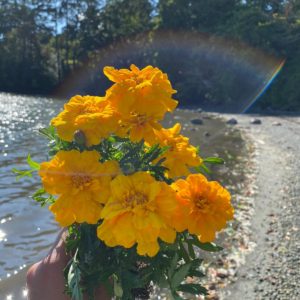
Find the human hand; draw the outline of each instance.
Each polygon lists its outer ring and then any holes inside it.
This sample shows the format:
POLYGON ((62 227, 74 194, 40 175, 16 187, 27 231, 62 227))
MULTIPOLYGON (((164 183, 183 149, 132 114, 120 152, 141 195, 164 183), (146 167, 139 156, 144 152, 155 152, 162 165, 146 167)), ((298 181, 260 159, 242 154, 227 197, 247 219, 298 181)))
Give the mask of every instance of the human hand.
MULTIPOLYGON (((69 260, 69 257, 65 254, 64 237, 64 232, 62 231, 59 236, 57 240, 47 256, 42 260, 36 263, 30 267, 27 273, 28 300, 70 300, 70 297, 64 294, 64 288, 65 290, 63 271, 69 260)), ((104 287, 100 287, 96 292, 96 300, 109 300, 111 299, 107 294, 104 287)))

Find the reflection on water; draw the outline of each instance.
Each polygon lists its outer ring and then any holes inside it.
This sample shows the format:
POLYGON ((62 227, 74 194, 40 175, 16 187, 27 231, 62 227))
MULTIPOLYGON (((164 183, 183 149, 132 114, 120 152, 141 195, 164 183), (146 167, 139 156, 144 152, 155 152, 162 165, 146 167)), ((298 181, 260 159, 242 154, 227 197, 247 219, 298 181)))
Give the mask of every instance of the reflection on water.
POLYGON ((16 182, 15 177, 10 170, 14 167, 22 169, 26 167, 26 157, 29 152, 34 160, 40 161, 47 160, 47 148, 46 141, 38 135, 37 130, 48 125, 49 121, 62 107, 63 103, 58 100, 34 97, 17 96, 6 94, 0 94, 0 281, 0 299, 22 299, 26 298, 26 292, 23 288, 24 284, 24 276, 26 267, 44 256, 57 234, 58 228, 51 215, 47 209, 41 209, 39 205, 30 199, 30 196, 39 182, 39 178, 26 179, 16 182))
MULTIPOLYGON (((63 106, 63 101, 44 98, 0 94, 0 299, 26 299, 25 280, 25 274, 28 266, 42 258, 46 253, 55 239, 59 229, 50 212, 33 201, 30 196, 40 182, 38 175, 31 179, 26 178, 16 182, 14 174, 10 170, 15 167, 20 169, 27 168, 26 159, 29 152, 33 159, 40 162, 47 160, 47 141, 38 134, 38 129, 47 126, 50 120, 63 106)), ((218 169, 219 175, 223 175, 221 182, 227 186, 234 185, 241 178, 235 178, 234 172, 230 171, 237 162, 232 158, 238 157, 243 149, 243 142, 241 138, 224 125, 224 122, 196 112, 186 111, 181 110, 176 112, 174 117, 167 116, 164 126, 169 128, 176 122, 181 122, 183 134, 189 136, 193 145, 201 145, 201 155, 206 156, 218 155, 226 159, 228 165, 218 169), (203 125, 192 125, 191 120, 199 118, 203 118, 203 125)))

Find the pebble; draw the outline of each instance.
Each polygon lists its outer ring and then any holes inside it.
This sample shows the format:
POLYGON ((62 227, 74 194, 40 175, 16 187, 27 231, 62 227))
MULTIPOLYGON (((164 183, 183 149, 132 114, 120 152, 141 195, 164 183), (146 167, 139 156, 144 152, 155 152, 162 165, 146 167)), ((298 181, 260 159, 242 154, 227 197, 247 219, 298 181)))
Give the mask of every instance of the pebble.
POLYGON ((209 300, 219 300, 220 299, 218 295, 214 294, 215 295, 210 295, 206 296, 206 299, 209 300))
POLYGON ((229 276, 227 275, 229 275, 227 270, 225 269, 219 269, 217 272, 217 276, 220 278, 225 278, 229 276))
POLYGON ((283 125, 279 122, 274 122, 273 121, 272 126, 280 126, 283 125))
POLYGON ((230 118, 232 119, 229 119, 226 123, 230 125, 234 125, 238 124, 238 121, 234 118, 230 118))
POLYGON ((203 120, 198 118, 196 119, 192 119, 190 122, 195 125, 203 125, 203 120))
POLYGON ((250 122, 250 124, 254 124, 257 125, 262 124, 261 120, 256 118, 252 119, 250 122))

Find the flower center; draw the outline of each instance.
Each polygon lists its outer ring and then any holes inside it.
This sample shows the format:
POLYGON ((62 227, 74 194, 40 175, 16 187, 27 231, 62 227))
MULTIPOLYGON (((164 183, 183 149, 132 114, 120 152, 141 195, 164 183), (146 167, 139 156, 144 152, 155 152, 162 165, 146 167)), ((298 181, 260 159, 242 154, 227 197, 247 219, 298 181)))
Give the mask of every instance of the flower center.
POLYGON ((89 185, 91 182, 92 181, 90 176, 84 175, 76 175, 72 176, 72 181, 73 185, 77 188, 83 188, 85 186, 89 185))
POLYGON ((144 125, 147 121, 147 116, 144 114, 139 114, 135 112, 131 112, 130 115, 131 115, 131 119, 130 122, 141 126, 142 125, 144 125))
POLYGON ((195 204, 195 205, 199 210, 204 211, 208 210, 209 206, 208 208, 208 203, 207 199, 204 198, 200 196, 197 199, 196 197, 195 204))
POLYGON ((129 207, 134 208, 136 206, 141 205, 147 202, 148 200, 147 196, 139 192, 136 192, 132 193, 127 193, 129 194, 125 196, 125 203, 126 207, 129 207))
POLYGON ((142 84, 141 83, 145 80, 137 74, 134 74, 132 77, 132 78, 136 83, 136 85, 142 84))

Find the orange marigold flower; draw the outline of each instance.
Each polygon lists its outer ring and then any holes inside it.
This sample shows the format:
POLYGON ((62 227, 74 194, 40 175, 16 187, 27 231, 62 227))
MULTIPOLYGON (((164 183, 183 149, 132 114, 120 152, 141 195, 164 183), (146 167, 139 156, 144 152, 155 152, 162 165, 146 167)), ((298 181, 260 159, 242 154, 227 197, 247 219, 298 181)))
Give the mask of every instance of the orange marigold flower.
POLYGON ((217 182, 213 181, 209 182, 202 174, 193 174, 188 176, 186 180, 180 179, 171 185, 177 193, 177 198, 180 204, 180 210, 177 210, 173 216, 173 226, 179 231, 187 230, 192 234, 198 235, 201 242, 212 242, 215 238, 215 233, 226 227, 226 222, 233 219, 234 210, 230 202, 231 197, 229 192, 217 182))
POLYGON ((129 136, 133 142, 143 139, 150 142, 154 140, 154 129, 162 128, 158 121, 162 120, 166 112, 172 112, 176 107, 178 102, 171 97, 176 92, 172 87, 168 79, 167 75, 157 68, 149 66, 141 70, 134 65, 130 65, 130 70, 126 69, 117 70, 112 67, 104 67, 104 73, 109 79, 115 83, 112 87, 107 90, 106 97, 121 115, 119 123, 121 129, 116 133, 122 136, 129 136))
POLYGON ((131 141, 135 142, 139 142, 143 139, 147 142, 151 144, 155 142, 156 138, 155 130, 159 130, 163 126, 156 121, 156 117, 152 116, 140 115, 133 112, 125 118, 122 118, 119 122, 119 128, 116 132, 116 134, 122 137, 129 137, 131 141))
POLYGON ((51 124, 55 127, 60 138, 66 141, 71 142, 74 138, 74 133, 79 129, 85 136, 87 146, 95 145, 99 144, 102 139, 107 137, 116 130, 118 121, 115 115, 115 112, 109 102, 104 97, 86 96, 82 96, 78 95, 71 98, 69 102, 64 106, 64 110, 56 117, 52 119, 51 124))
POLYGON ((123 114, 128 115, 133 112, 139 115, 155 115, 160 119, 162 119, 165 113, 172 111, 176 108, 178 101, 172 99, 172 95, 176 92, 172 87, 167 75, 157 68, 150 66, 148 66, 140 70, 139 68, 132 64, 129 69, 122 69, 118 70, 112 67, 104 67, 104 73, 111 81, 115 83, 112 87, 107 90, 107 96, 109 100, 117 106, 119 111, 123 114))
POLYGON ((130 176, 118 175, 111 183, 111 196, 101 213, 101 218, 103 218, 103 223, 99 226, 97 231, 98 237, 111 247, 119 245, 128 248, 133 247, 137 242, 137 251, 139 255, 145 255, 152 256, 156 255, 159 250, 158 238, 169 243, 173 243, 176 237, 176 232, 166 223, 166 219, 177 207, 176 195, 173 189, 165 183, 156 181, 151 175, 145 172, 138 172, 130 176))
POLYGON ((88 151, 80 152, 75 149, 70 151, 60 151, 54 156, 52 160, 41 164, 39 174, 41 177, 44 188, 50 194, 60 196, 49 208, 55 216, 55 219, 59 222, 61 226, 68 226, 75 222, 81 223, 86 222, 94 225, 100 218, 101 211, 103 206, 102 204, 106 202, 110 194, 110 182, 119 172, 119 167, 117 161, 108 161, 104 163, 99 162, 100 156, 98 152, 94 151, 88 151))
POLYGON ((155 142, 149 143, 150 144, 159 143, 162 147, 167 146, 170 148, 158 159, 165 158, 163 165, 169 169, 167 175, 171 178, 182 176, 186 176, 190 174, 189 167, 194 167, 198 166, 202 163, 202 159, 198 156, 196 148, 189 143, 189 138, 179 134, 181 129, 181 125, 177 122, 172 128, 166 129, 155 130, 156 139, 155 142))

